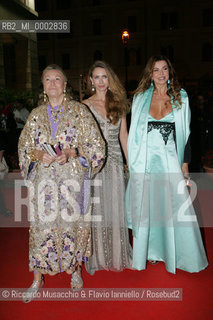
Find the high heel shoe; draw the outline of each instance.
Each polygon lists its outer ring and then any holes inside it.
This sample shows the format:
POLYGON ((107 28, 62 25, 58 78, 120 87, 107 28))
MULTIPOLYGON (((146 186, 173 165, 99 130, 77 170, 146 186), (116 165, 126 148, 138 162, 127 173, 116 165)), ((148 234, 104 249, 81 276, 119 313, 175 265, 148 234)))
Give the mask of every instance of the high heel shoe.
POLYGON ((88 274, 89 273, 92 277, 95 273, 95 270, 90 268, 89 264, 87 261, 85 264, 85 268, 88 274))
POLYGON ((42 278, 39 280, 33 280, 33 281, 32 285, 28 288, 28 290, 24 292, 22 296, 22 300, 24 303, 28 303, 32 301, 35 297, 40 288, 42 288, 44 284, 44 278, 42 274, 42 278))
POLYGON ((149 260, 149 262, 151 265, 155 265, 158 264, 158 261, 154 260, 149 260))
POLYGON ((81 276, 81 270, 75 270, 72 274, 71 283, 71 287, 73 291, 78 291, 82 290, 83 286, 83 280, 81 276))

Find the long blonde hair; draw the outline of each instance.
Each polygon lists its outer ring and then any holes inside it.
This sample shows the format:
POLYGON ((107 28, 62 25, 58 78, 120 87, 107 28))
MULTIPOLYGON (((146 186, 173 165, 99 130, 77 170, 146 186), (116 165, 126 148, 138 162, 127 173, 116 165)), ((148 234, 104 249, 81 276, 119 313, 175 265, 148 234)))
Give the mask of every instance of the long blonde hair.
POLYGON ((136 90, 135 89, 135 94, 144 93, 151 85, 155 85, 152 82, 152 75, 154 66, 157 61, 164 61, 167 63, 169 70, 169 77, 170 83, 168 84, 168 88, 167 93, 170 98, 169 102, 174 104, 177 107, 181 107, 181 104, 182 105, 180 92, 181 88, 177 79, 175 71, 170 61, 166 56, 162 55, 154 55, 149 59, 144 70, 142 78, 136 90))
POLYGON ((109 83, 109 87, 106 93, 106 98, 105 105, 107 116, 107 117, 110 121, 112 124, 116 124, 118 122, 119 118, 126 114, 127 110, 127 102, 125 90, 122 85, 120 81, 115 73, 112 69, 106 62, 102 61, 96 61, 92 66, 90 69, 88 74, 87 89, 89 96, 91 96, 95 93, 92 90, 92 83, 90 79, 90 76, 92 79, 94 69, 97 68, 102 68, 106 71, 109 83))

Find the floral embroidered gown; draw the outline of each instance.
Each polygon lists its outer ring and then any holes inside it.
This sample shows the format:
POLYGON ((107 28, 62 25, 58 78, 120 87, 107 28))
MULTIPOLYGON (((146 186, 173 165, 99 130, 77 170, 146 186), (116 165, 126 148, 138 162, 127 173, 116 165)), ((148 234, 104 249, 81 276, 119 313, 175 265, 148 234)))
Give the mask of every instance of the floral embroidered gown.
POLYGON ((103 169, 95 176, 91 193, 93 201, 92 208, 92 255, 86 263, 86 268, 88 272, 92 274, 96 271, 101 270, 105 270, 120 271, 126 268, 131 268, 132 254, 132 249, 129 242, 128 230, 126 226, 125 213, 125 202, 124 204, 125 191, 123 161, 119 140, 119 133, 121 120, 115 125, 109 123, 108 119, 104 119, 92 106, 90 108, 99 124, 107 145, 107 157, 103 169))
POLYGON ((67 105, 63 106, 57 113, 56 121, 52 121, 50 109, 50 106, 42 105, 32 111, 22 132, 19 141, 19 157, 22 173, 27 182, 29 190, 30 204, 30 232, 29 247, 30 271, 38 271, 44 274, 48 273, 52 275, 62 271, 72 273, 78 264, 80 264, 90 256, 91 252, 90 190, 90 177, 99 171, 103 163, 103 159, 105 155, 105 144, 96 123, 87 108, 78 102, 72 101, 67 105), (77 158, 70 158, 68 162, 63 165, 54 162, 47 167, 39 161, 33 163, 30 157, 33 149, 42 150, 45 143, 55 146, 59 144, 61 149, 77 147, 80 151, 81 156, 77 158))

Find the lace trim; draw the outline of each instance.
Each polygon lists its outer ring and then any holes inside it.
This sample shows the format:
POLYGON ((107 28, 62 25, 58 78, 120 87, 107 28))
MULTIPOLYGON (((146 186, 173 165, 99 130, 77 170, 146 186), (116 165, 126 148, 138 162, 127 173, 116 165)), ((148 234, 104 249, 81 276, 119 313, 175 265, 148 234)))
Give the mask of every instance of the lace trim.
POLYGON ((173 136, 175 132, 175 125, 174 121, 173 123, 158 121, 151 121, 149 122, 148 123, 148 127, 147 132, 148 134, 151 130, 155 129, 159 130, 159 131, 162 136, 166 146, 168 139, 168 138, 171 132, 173 132, 173 136))

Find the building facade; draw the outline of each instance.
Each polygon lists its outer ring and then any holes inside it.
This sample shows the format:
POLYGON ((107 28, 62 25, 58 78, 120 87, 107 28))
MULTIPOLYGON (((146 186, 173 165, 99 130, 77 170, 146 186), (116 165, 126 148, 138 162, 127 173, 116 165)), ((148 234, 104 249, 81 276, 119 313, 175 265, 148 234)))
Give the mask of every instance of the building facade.
MULTIPOLYGON (((0 87, 5 87, 9 89, 24 90, 36 90, 39 84, 37 42, 37 37, 35 33, 0 33, 0 87)), ((0 20, 33 20, 37 19, 37 13, 34 6, 34 0, 1 0, 0 5, 0 20)))
POLYGON ((135 89, 140 78, 147 59, 153 54, 163 53, 169 57, 174 64, 176 71, 183 84, 193 87, 199 85, 202 81, 212 85, 213 73, 213 0, 207 0, 92 0, 36 0, 35 5, 40 19, 69 19, 71 23, 71 32, 67 34, 38 34, 39 67, 40 71, 49 63, 57 63, 61 65, 68 75, 75 90, 79 90, 89 68, 94 60, 102 59, 108 62, 118 74, 124 84, 127 79, 129 90, 135 89), (127 78, 126 80, 124 48, 121 38, 123 29, 128 29, 130 36, 128 43, 128 55, 127 78))

